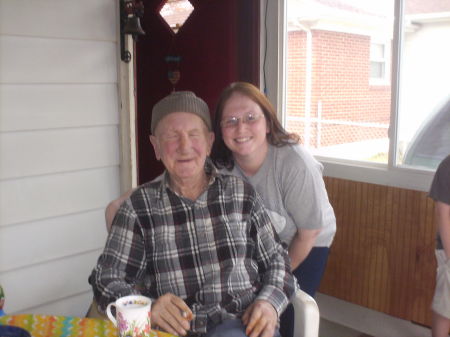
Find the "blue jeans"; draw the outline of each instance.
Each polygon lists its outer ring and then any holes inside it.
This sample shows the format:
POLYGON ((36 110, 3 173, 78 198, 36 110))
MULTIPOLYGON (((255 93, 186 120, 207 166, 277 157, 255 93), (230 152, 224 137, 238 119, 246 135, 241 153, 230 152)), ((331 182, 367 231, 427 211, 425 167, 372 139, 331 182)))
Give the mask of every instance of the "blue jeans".
MULTIPOLYGON (((208 337, 246 337, 245 330, 245 326, 240 319, 228 319, 210 329, 206 334, 201 336, 208 337)), ((274 336, 275 337, 281 337, 279 332, 280 331, 276 330, 274 336)))
MULTIPOLYGON (((315 293, 319 287, 327 263, 329 251, 329 247, 313 247, 307 258, 292 272, 299 282, 301 289, 314 298, 315 293)), ((288 306, 281 316, 280 321, 280 332, 282 337, 292 337, 294 330, 294 318, 295 320, 294 310, 292 304, 289 304, 288 306)))

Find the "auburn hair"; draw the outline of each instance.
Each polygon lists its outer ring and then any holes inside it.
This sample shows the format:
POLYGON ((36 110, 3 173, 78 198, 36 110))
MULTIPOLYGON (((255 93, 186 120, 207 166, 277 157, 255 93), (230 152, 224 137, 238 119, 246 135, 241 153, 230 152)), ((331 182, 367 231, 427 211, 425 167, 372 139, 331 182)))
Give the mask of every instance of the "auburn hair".
POLYGON ((223 140, 223 136, 220 123, 222 119, 224 107, 230 98, 234 93, 238 93, 247 97, 259 105, 264 114, 269 131, 266 136, 269 144, 280 147, 290 144, 294 144, 298 143, 300 138, 297 134, 287 132, 283 127, 277 118, 276 112, 273 106, 265 95, 257 87, 250 83, 244 82, 234 82, 224 89, 219 97, 215 110, 213 128, 215 135, 215 141, 212 148, 211 157, 215 164, 220 168, 224 167, 230 170, 234 167, 234 161, 232 153, 228 148, 223 140))

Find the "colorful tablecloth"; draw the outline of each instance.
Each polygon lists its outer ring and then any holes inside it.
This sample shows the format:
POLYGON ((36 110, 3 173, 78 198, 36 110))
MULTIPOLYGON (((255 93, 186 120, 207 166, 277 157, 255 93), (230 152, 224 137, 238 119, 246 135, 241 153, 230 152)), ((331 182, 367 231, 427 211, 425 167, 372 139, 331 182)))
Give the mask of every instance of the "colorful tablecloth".
MULTIPOLYGON (((0 317, 0 324, 16 326, 23 328, 29 332, 34 337, 117 337, 117 328, 108 320, 90 318, 86 318, 59 316, 28 314, 20 314, 18 315, 8 315, 0 317)), ((158 331, 156 331, 157 337, 173 337, 173 335, 158 331)))

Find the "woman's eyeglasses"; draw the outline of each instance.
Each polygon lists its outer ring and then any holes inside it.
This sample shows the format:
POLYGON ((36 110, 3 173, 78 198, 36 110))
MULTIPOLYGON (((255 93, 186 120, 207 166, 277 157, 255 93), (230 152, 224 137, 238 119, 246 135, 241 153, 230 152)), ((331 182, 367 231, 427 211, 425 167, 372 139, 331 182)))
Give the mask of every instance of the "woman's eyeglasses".
POLYGON ((262 116, 263 118, 263 114, 259 114, 249 113, 248 114, 242 117, 232 117, 225 119, 220 122, 220 126, 223 128, 234 128, 238 126, 239 125, 239 121, 243 121, 241 122, 250 125, 256 123, 262 116))

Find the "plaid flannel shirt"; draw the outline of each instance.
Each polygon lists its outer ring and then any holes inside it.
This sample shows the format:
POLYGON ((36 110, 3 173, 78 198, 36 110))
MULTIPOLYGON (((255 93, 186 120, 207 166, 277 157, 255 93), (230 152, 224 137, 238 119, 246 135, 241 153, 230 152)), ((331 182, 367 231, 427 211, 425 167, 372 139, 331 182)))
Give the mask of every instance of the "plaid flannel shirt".
POLYGON ((298 285, 290 270, 290 260, 273 227, 262 203, 252 186, 235 177, 218 173, 215 167, 210 164, 205 167, 211 179, 206 190, 194 201, 182 197, 169 188, 167 173, 161 179, 157 179, 138 188, 119 210, 115 218, 104 250, 90 278, 99 307, 103 312, 108 303, 119 297, 137 293, 135 286, 138 279, 146 278, 147 287, 142 293, 154 300, 165 293, 172 293, 182 298, 189 305, 195 316, 191 324, 191 331, 205 333, 207 325, 219 324, 224 318, 241 317, 247 307, 258 298, 271 303, 280 316, 298 285))

